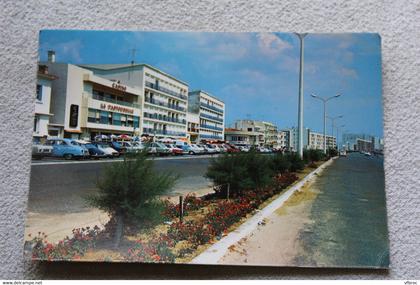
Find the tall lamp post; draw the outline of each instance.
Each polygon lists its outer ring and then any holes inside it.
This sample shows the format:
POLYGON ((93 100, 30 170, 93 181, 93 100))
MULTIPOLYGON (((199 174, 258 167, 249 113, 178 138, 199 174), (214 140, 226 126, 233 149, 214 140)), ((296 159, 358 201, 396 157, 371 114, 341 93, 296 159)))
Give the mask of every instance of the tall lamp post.
POLYGON ((303 157, 303 84, 304 52, 304 37, 308 34, 306 33, 295 33, 298 37, 300 41, 300 62, 299 83, 299 93, 298 114, 298 153, 301 158, 303 157))
POLYGON ((338 119, 343 118, 343 115, 338 116, 334 117, 327 116, 327 119, 330 119, 332 124, 331 127, 331 136, 335 135, 334 134, 335 121, 338 119))
POLYGON ((337 146, 337 150, 340 150, 338 142, 339 142, 339 130, 345 127, 344 123, 343 125, 337 127, 337 141, 336 139, 337 146))
POLYGON ((324 126, 323 126, 324 144, 324 151, 325 155, 327 153, 326 146, 326 117, 327 119, 326 112, 326 103, 330 100, 334 98, 338 98, 342 94, 338 94, 334 96, 326 98, 318 96, 314 94, 310 94, 313 98, 321 100, 323 103, 323 120, 324 126))

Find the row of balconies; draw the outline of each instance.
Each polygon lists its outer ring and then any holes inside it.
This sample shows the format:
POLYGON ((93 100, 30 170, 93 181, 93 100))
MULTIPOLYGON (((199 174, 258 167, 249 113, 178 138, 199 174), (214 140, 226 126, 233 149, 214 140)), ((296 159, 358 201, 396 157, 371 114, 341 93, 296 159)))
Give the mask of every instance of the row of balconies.
POLYGON ((161 91, 168 94, 184 100, 187 100, 187 96, 168 89, 164 87, 159 86, 153 83, 146 81, 145 83, 146 87, 148 87, 156 90, 161 91))
POLYGON ((186 136, 186 133, 182 132, 179 132, 167 130, 161 129, 147 128, 143 128, 143 133, 147 134, 160 135, 178 136, 186 136))
POLYGON ((184 119, 173 118, 165 115, 155 113, 153 114, 145 112, 144 113, 144 118, 148 118, 163 121, 177 123, 182 124, 186 124, 186 120, 184 119))

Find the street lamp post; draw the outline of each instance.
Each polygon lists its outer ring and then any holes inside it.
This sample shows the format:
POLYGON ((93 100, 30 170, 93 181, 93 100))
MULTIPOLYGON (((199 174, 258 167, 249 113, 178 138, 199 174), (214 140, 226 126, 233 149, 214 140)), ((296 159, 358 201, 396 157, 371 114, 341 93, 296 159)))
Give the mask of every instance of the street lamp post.
POLYGON ((324 146, 324 151, 325 155, 327 153, 326 148, 326 117, 327 119, 326 112, 326 103, 330 100, 334 98, 338 98, 342 94, 338 94, 334 96, 326 98, 318 96, 314 94, 310 94, 313 98, 321 100, 323 103, 323 129, 324 143, 323 148, 324 146))
POLYGON ((340 129, 345 127, 344 123, 343 125, 337 127, 337 137, 336 142, 337 146, 337 150, 339 150, 339 143, 338 145, 339 139, 339 131, 340 129))
MULTIPOLYGON (((343 118, 343 115, 339 115, 341 116, 332 117, 328 116, 326 117, 331 120, 332 125, 331 126, 331 136, 334 136, 335 121, 338 119, 343 118)), ((338 133, 337 135, 337 144, 338 142, 338 133)), ((337 145, 338 147, 338 144, 337 145)))
POLYGON ((298 122, 298 153, 301 158, 303 157, 303 78, 304 56, 304 37, 308 34, 306 33, 296 33, 300 41, 300 62, 299 83, 299 89, 298 122))

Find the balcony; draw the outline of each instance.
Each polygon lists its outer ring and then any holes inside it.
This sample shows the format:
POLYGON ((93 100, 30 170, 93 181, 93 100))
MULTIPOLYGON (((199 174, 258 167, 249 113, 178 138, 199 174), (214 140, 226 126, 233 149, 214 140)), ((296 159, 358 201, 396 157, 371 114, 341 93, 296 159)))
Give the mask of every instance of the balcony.
POLYGON ((200 106, 204 107, 223 114, 225 112, 221 109, 213 106, 212 105, 200 102, 200 106))
POLYGON ((156 84, 146 81, 145 84, 145 86, 151 88, 168 94, 184 100, 187 100, 187 96, 173 91, 163 87, 159 86, 156 85, 156 84))
POLYGON ((218 131, 223 131, 223 128, 215 127, 216 126, 205 125, 201 124, 200 127, 200 128, 204 128, 218 131))
POLYGON ((223 122, 223 118, 220 118, 213 116, 205 114, 200 114, 201 117, 209 119, 220 122, 224 123, 223 122))
POLYGON ((223 137, 221 136, 214 135, 210 135, 200 134, 200 138, 210 139, 214 139, 223 140, 223 137))
POLYGON ((145 112, 144 113, 144 118, 148 118, 158 120, 167 122, 171 122, 185 125, 186 124, 186 120, 184 119, 180 120, 180 119, 173 118, 159 114, 153 114, 145 112))
POLYGON ((184 112, 186 111, 186 108, 181 107, 174 104, 169 104, 158 100, 147 98, 145 98, 145 102, 159 106, 161 106, 172 109, 184 112))
POLYGON ((199 133, 199 129, 197 128, 188 128, 188 132, 197 133, 199 133))
POLYGON ((136 108, 140 108, 140 105, 135 103, 132 103, 124 101, 108 98, 94 94, 92 94, 92 99, 93 99, 106 102, 112 103, 125 106, 136 108))
POLYGON ((161 129, 145 128, 143 128, 143 133, 145 134, 160 135, 177 136, 181 136, 185 137, 186 135, 185 133, 181 132, 170 131, 161 129))

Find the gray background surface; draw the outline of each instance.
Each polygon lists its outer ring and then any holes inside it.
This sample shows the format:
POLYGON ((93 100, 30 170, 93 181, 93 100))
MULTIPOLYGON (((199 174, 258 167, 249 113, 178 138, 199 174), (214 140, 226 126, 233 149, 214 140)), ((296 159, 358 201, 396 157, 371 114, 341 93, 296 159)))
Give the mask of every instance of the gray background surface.
POLYGON ((0 156, 1 160, 0 171, 0 279, 9 278, 174 278, 356 278, 420 278, 420 185, 420 102, 419 97, 420 73, 420 1, 414 1, 252 1, 116 1, 55 1, 51 0, 9 1, 2 0, 0 7, 0 58, 1 62, 0 83, 0 156), (22 252, 25 212, 29 187, 30 155, 33 116, 38 37, 38 31, 45 28, 78 29, 219 31, 379 32, 382 36, 386 187, 390 235, 391 269, 387 271, 336 269, 308 269, 208 266, 116 264, 44 263, 33 263, 24 260, 22 252))

